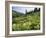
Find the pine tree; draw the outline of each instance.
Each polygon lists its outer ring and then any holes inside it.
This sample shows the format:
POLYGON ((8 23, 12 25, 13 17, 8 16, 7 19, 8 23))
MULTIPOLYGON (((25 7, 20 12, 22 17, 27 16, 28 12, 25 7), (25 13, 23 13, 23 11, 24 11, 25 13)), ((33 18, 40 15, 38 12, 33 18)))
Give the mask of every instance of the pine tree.
POLYGON ((37 8, 36 9, 35 7, 34 12, 37 12, 37 8))

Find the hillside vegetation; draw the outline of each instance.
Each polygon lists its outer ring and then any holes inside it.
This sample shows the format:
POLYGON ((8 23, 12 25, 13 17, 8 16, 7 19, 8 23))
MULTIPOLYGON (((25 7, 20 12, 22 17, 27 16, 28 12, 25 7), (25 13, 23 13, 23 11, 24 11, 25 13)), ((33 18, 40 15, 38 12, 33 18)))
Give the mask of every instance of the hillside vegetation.
POLYGON ((35 12, 31 11, 33 12, 26 12, 26 14, 22 14, 15 11, 12 11, 12 30, 15 31, 19 31, 32 30, 40 30, 40 12, 39 11, 35 12))

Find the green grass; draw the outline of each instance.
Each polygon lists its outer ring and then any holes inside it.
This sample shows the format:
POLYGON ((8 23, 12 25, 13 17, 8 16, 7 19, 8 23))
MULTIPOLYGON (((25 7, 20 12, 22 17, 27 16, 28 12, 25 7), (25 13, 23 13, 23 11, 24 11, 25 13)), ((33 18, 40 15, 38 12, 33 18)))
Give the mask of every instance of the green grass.
POLYGON ((17 17, 15 16, 12 20, 12 30, 15 31, 19 31, 32 30, 40 30, 40 12, 35 12, 37 13, 29 14, 22 16, 21 15, 17 17))

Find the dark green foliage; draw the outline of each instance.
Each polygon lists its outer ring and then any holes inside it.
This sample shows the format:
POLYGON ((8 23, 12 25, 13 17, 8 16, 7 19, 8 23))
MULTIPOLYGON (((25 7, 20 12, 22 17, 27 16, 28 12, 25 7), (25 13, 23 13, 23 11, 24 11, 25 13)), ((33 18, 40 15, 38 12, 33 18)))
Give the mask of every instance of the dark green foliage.
POLYGON ((37 8, 35 8, 34 11, 35 12, 40 12, 40 7, 39 9, 37 8))
POLYGON ((28 12, 27 11, 26 9, 26 14, 18 14, 17 12, 11 11, 13 12, 12 17, 12 30, 15 31, 19 31, 32 30, 40 30, 40 12, 36 12, 32 11, 28 12))

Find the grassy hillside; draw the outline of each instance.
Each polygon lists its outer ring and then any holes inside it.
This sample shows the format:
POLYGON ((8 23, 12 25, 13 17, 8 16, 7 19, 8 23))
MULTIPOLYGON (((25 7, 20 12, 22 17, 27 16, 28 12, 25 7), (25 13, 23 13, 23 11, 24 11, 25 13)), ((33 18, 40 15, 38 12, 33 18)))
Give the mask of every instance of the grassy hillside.
POLYGON ((18 14, 16 12, 12 11, 13 12, 12 15, 12 30, 15 31, 19 31, 32 30, 39 30, 40 28, 40 12, 33 12, 31 13, 32 12, 28 13, 24 14, 26 15, 22 14, 24 15, 18 14))

